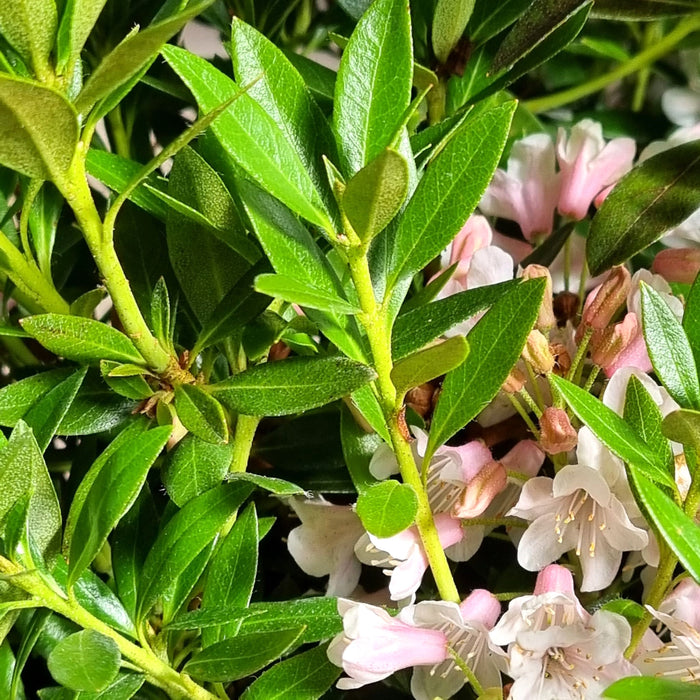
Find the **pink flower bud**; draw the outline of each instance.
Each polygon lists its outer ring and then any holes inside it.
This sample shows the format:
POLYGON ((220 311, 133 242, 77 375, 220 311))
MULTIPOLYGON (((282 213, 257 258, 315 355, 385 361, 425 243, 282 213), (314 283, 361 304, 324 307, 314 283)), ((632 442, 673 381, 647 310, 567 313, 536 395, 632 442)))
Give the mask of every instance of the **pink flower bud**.
POLYGON ((549 343, 546 337, 538 330, 534 330, 529 333, 522 355, 523 359, 530 364, 534 371, 540 374, 547 374, 551 372, 554 367, 554 358, 550 350, 549 343))
POLYGON ((631 277, 629 271, 623 266, 617 266, 610 271, 604 282, 592 291, 588 296, 585 303, 581 322, 577 331, 577 341, 581 338, 588 327, 596 330, 601 330, 608 325, 626 299, 631 287, 631 277))
POLYGON ((557 454, 563 452, 567 452, 575 447, 578 441, 578 436, 576 431, 573 427, 567 414, 563 409, 551 407, 547 407, 540 418, 540 443, 543 449, 549 454, 557 454))
POLYGON ((640 332, 640 325, 635 313, 627 313, 622 321, 601 331, 595 333, 591 342, 592 351, 591 360, 605 370, 615 362, 619 356, 632 342, 640 332))
POLYGON ((565 567, 556 564, 552 564, 547 566, 538 574, 533 594, 540 595, 547 593, 562 593, 575 599, 574 583, 572 573, 565 567))
POLYGON ((659 252, 654 259, 652 266, 652 272, 661 275, 669 282, 692 284, 700 270, 700 249, 690 248, 679 248, 675 249, 667 249, 659 252))
POLYGON ((489 591, 482 589, 476 589, 459 605, 462 618, 465 622, 479 622, 489 629, 493 628, 501 612, 501 607, 500 603, 489 591))
POLYGON ((458 518, 472 518, 477 517, 483 513, 497 495, 505 488, 507 481, 507 473, 502 463, 495 461, 491 461, 483 467, 475 477, 468 483, 459 500, 454 504, 453 515, 458 518))
POLYGON ((553 292, 551 275, 548 268, 540 265, 532 264, 523 269, 522 279, 526 280, 544 277, 546 281, 545 290, 543 299, 536 324, 536 328, 545 332, 557 324, 553 309, 553 292))

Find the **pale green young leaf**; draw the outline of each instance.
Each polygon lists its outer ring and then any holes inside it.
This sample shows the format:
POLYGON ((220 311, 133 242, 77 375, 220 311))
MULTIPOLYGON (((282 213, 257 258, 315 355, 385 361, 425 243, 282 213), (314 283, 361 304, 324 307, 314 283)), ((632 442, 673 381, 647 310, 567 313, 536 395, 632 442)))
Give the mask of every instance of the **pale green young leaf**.
POLYGON ((137 400, 141 400, 152 396, 154 392, 141 374, 134 374, 122 375, 113 373, 128 365, 126 365, 106 360, 100 360, 100 371, 103 379, 108 386, 116 393, 127 398, 137 400))
MULTIPOLYGON (((31 177, 65 183, 65 177, 74 155, 78 140, 78 121, 75 109, 57 90, 0 72, 0 164, 31 177)), ((1 3, 6 7, 13 3, 1 3)))
POLYGON ((33 66, 35 72, 40 76, 45 75, 48 68, 50 54, 54 45, 57 23, 57 12, 55 0, 13 0, 0 3, 0 32, 14 49, 28 64, 33 66))
POLYGON ((119 649, 114 640, 91 629, 85 629, 69 636, 62 640, 54 647, 47 660, 49 670, 54 679, 62 685, 75 691, 98 692, 105 689, 117 676, 121 660, 119 649))
POLYGON ((290 496, 303 494, 304 490, 299 486, 286 480, 274 477, 265 476, 248 472, 233 472, 227 475, 228 481, 244 481, 252 484, 259 488, 276 495, 281 496, 290 496))
POLYGON ((102 359, 139 364, 144 364, 144 360, 128 337, 116 329, 94 320, 80 317, 51 313, 22 318, 21 323, 23 328, 47 349, 55 354, 75 361, 96 362, 102 359))
POLYGON ((80 57, 80 53, 88 38, 107 0, 66 0, 56 38, 57 71, 62 72, 69 72, 80 57))
POLYGON ((225 414, 221 404, 201 387, 191 384, 183 384, 176 387, 175 392, 175 409, 181 422, 187 430, 205 441, 217 444, 222 444, 228 442, 229 431, 225 414))
POLYGON ((474 327, 467 337, 470 349, 467 359, 455 369, 447 374, 434 414, 426 456, 434 454, 435 450, 482 411, 498 392, 520 355, 538 314, 544 291, 544 279, 540 278, 523 283, 500 298, 474 327))
POLYGON ((359 313, 360 309, 336 295, 293 277, 277 274, 266 274, 256 277, 254 287, 257 292, 272 297, 281 299, 289 303, 295 303, 301 306, 337 314, 347 314, 354 315, 359 313))
POLYGON ((377 537, 384 538, 393 536, 413 525, 418 508, 418 498, 413 488, 407 484, 400 483, 392 479, 388 479, 371 486, 361 493, 356 506, 357 514, 366 530, 377 537))
POLYGON ((58 222, 64 201, 62 196, 55 187, 45 182, 32 202, 29 218, 29 227, 39 268, 46 277, 51 278, 51 262, 58 222))
POLYGON ((170 298, 166 283, 163 277, 160 277, 156 283, 152 293, 150 313, 151 326, 157 339, 164 348, 169 348, 174 351, 172 347, 171 328, 171 311, 170 298))
POLYGON ((268 416, 293 414, 321 406, 347 395, 374 379, 376 373, 369 367, 341 357, 295 357, 282 361, 258 365, 211 386, 210 390, 218 400, 233 411, 253 416, 268 416))
POLYGON ((661 427, 664 436, 669 439, 680 443, 695 450, 700 455, 700 411, 688 409, 681 409, 669 413, 663 420, 661 427))
POLYGON ((343 53, 335 86, 334 122, 343 172, 350 175, 356 172, 373 160, 389 145, 409 104, 413 69, 410 17, 407 0, 376 0, 359 21, 343 53))
MULTIPOLYGON (((695 684, 660 677, 646 676, 630 676, 618 680, 611 684, 603 691, 602 697, 617 700, 659 700, 697 700, 698 694, 695 684)), ((640 0, 630 0, 636 6, 640 0)), ((620 0, 615 0, 616 4, 620 0)), ((666 7, 665 3, 661 7, 666 7)))
POLYGON ((432 25, 432 47, 436 57, 442 63, 446 62, 451 52, 461 37, 474 10, 475 0, 437 0, 432 25))
POLYGON ((643 328, 646 345, 655 372, 672 397, 684 408, 700 409, 700 384, 692 350, 681 324, 659 293, 647 284, 642 283, 641 288, 643 328))

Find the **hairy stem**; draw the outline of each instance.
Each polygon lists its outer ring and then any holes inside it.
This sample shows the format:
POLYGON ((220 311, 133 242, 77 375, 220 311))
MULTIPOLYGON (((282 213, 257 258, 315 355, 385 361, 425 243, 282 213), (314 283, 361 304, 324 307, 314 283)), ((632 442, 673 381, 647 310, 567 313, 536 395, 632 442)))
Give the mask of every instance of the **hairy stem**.
POLYGON ((418 499, 416 525, 440 594, 442 599, 459 603, 460 599, 444 550, 440 542, 425 489, 423 485, 409 444, 399 425, 400 406, 397 402, 397 393, 391 378, 393 363, 391 355, 391 339, 384 312, 374 295, 365 248, 360 246, 347 252, 351 273, 363 313, 358 318, 367 332, 376 372, 379 397, 403 481, 414 489, 418 499))

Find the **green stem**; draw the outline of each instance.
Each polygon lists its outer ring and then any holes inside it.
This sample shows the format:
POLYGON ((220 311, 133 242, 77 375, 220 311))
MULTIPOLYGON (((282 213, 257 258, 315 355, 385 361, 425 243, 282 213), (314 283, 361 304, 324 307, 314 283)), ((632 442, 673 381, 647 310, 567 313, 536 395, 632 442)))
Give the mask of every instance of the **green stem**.
POLYGON ((87 182, 83 158, 78 154, 74 160, 67 180, 61 183, 57 183, 67 201, 73 210, 87 243, 100 271, 107 289, 125 330, 141 354, 153 370, 170 378, 178 380, 184 371, 180 369, 176 359, 165 351, 151 332, 142 315, 117 256, 111 238, 105 240, 102 221, 97 211, 87 182))
POLYGON ((700 27, 700 14, 694 14, 681 20, 675 29, 647 49, 621 64, 611 71, 572 88, 554 94, 524 102, 522 106, 534 114, 552 110, 597 92, 612 83, 636 72, 651 64, 670 51, 685 37, 700 27))
POLYGON ((110 128, 112 145, 116 153, 122 157, 127 159, 131 157, 130 144, 130 139, 124 124, 122 116, 121 107, 118 106, 107 115, 107 120, 110 128))
POLYGON ((539 440, 540 434, 538 428, 537 428, 527 412, 522 405, 514 395, 508 392, 505 392, 511 403, 516 411, 521 417, 536 440, 539 440))
POLYGON ((458 652, 450 647, 447 648, 455 664, 465 675, 477 696, 480 697, 484 695, 484 689, 479 682, 471 668, 467 664, 465 660, 458 654, 458 652))
POLYGON ((131 642, 83 608, 74 600, 64 598, 51 588, 37 575, 26 572, 21 576, 16 575, 24 572, 21 568, 0 556, 0 572, 13 577, 13 584, 40 600, 45 607, 71 620, 85 629, 92 629, 112 639, 117 645, 122 655, 144 672, 150 682, 168 693, 171 697, 186 700, 211 700, 215 697, 186 675, 179 673, 161 660, 149 649, 142 648, 131 642))
MULTIPOLYGON (((646 66, 639 71, 637 76, 635 89, 632 101, 631 108, 633 112, 640 112, 644 106, 644 102, 651 73, 651 66, 646 66)), ((661 38, 662 30, 662 23, 658 22, 651 22, 645 27, 644 36, 644 48, 646 49, 653 45, 661 38)))
POLYGON ((385 312, 375 298, 365 248, 359 247, 348 250, 348 262, 362 311, 359 319, 366 331, 369 341, 376 373, 379 397, 403 481, 414 489, 418 500, 418 507, 415 522, 440 595, 442 599, 458 603, 460 599, 451 571, 434 522, 429 502, 409 444, 399 425, 401 406, 397 404, 397 392, 391 379, 392 361, 390 332, 387 326, 385 312))
POLYGON ((246 471, 256 429, 260 421, 260 417, 239 414, 236 423, 233 445, 233 456, 230 468, 230 473, 237 473, 246 471))

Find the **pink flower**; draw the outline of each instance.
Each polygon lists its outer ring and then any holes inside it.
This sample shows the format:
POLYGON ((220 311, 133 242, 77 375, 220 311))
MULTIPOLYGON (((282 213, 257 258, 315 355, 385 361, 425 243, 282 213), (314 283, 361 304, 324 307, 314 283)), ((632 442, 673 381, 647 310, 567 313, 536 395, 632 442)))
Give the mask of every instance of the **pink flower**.
POLYGON ((615 138, 606 145, 602 135, 602 128, 600 124, 588 118, 574 125, 568 140, 564 128, 559 128, 556 146, 557 158, 561 172, 561 187, 558 204, 558 209, 561 214, 579 220, 585 218, 594 199, 601 191, 611 186, 623 175, 631 169, 635 153, 635 141, 630 138, 615 138))
POLYGON ((496 216, 515 221, 519 224, 524 237, 530 241, 539 236, 551 234, 553 224, 553 217, 559 196, 560 179, 555 170, 555 157, 554 146, 550 137, 546 134, 533 134, 514 143, 508 160, 507 171, 501 169, 497 170, 478 207, 489 216, 496 216))

